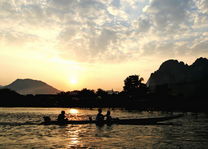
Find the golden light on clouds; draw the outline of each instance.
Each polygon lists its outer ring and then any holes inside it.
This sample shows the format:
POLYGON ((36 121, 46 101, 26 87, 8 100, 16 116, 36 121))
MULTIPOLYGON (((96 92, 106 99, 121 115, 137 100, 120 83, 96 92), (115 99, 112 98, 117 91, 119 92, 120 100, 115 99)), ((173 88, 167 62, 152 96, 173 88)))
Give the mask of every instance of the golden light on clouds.
POLYGON ((128 75, 137 74, 143 77, 147 81, 151 73, 158 69, 162 62, 169 59, 177 59, 186 63, 191 64, 197 57, 208 57, 208 21, 208 9, 207 1, 203 0, 193 0, 192 2, 185 0, 181 1, 165 0, 153 0, 149 1, 139 0, 131 1, 112 0, 108 1, 90 0, 61 0, 40 1, 0 0, 0 17, 1 21, 0 28, 0 67, 4 69, 1 74, 0 85, 6 85, 18 78, 28 78, 41 80, 61 90, 65 91, 86 88, 95 89, 99 88, 108 89, 122 90, 123 81, 128 75))

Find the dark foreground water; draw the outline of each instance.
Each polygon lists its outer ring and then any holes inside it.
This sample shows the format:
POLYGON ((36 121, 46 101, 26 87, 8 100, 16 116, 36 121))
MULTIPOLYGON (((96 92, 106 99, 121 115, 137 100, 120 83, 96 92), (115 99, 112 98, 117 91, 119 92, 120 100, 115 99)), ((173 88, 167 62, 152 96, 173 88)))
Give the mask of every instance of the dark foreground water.
MULTIPOLYGON (((94 124, 78 125, 69 125, 65 126, 49 125, 51 126, 38 125, 42 120, 42 116, 50 115, 54 120, 61 110, 65 110, 71 119, 88 119, 88 116, 96 117, 97 109, 78 109, 56 108, 0 108, 0 148, 5 149, 39 148, 93 148, 110 149, 114 148, 129 149, 208 149, 208 116, 204 113, 185 113, 184 117, 166 122, 169 125, 116 125, 100 127, 96 127, 94 124)), ((153 117, 160 116, 164 116, 177 113, 151 112, 126 111, 116 109, 118 110, 112 110, 112 116, 116 117, 125 118, 153 117)), ((104 114, 106 111, 104 108, 104 114)))

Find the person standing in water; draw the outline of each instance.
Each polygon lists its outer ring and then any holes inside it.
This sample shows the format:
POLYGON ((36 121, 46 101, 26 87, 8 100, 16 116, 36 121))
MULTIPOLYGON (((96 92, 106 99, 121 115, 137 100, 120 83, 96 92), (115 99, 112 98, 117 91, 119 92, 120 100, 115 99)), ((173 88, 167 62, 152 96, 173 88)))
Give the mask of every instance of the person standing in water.
POLYGON ((102 113, 102 109, 100 107, 98 110, 98 113, 96 117, 96 122, 99 123, 104 123, 104 115, 102 113))
POLYGON ((110 110, 108 110, 106 116, 106 123, 111 123, 112 121, 112 119, 110 110))

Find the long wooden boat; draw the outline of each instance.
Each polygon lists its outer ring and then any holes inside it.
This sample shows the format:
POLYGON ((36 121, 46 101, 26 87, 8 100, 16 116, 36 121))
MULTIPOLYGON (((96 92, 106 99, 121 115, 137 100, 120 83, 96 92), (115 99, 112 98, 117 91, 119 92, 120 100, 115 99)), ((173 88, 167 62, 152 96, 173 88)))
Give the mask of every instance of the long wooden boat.
POLYGON ((178 118, 183 116, 183 114, 179 114, 179 115, 168 116, 164 117, 146 118, 134 119, 114 119, 110 122, 105 121, 101 123, 96 122, 98 121, 92 120, 73 120, 61 122, 57 121, 54 121, 42 122, 41 125, 59 125, 76 124, 93 124, 102 125, 107 124, 111 125, 111 124, 128 125, 149 125, 158 124, 158 122, 161 122, 170 120, 178 118))

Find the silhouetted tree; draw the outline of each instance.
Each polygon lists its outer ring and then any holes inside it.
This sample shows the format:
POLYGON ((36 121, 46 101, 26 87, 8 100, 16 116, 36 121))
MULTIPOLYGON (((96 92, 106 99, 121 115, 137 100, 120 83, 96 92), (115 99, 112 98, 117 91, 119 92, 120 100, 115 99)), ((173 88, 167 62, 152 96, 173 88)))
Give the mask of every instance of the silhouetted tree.
POLYGON ((128 93, 133 92, 138 89, 141 84, 141 83, 143 80, 143 78, 139 78, 139 76, 137 75, 132 75, 128 77, 124 80, 124 87, 123 88, 125 92, 130 92, 128 93))
POLYGON ((0 90, 0 106, 24 106, 24 100, 23 96, 12 90, 5 88, 1 89, 0 90))
POLYGON ((142 83, 143 79, 144 80, 141 76, 141 78, 137 75, 132 75, 128 77, 124 80, 124 86, 123 88, 125 93, 130 96, 142 96, 146 95, 147 91, 147 87, 146 84, 142 83))
POLYGON ((80 93, 81 96, 89 97, 90 96, 94 96, 95 95, 94 90, 90 90, 90 89, 85 88, 81 90, 80 93))
POLYGON ((92 105, 93 106, 95 99, 96 96, 95 95, 94 90, 90 90, 90 89, 85 88, 83 89, 79 92, 79 96, 80 102, 79 100, 80 105, 85 106, 91 106, 92 105))
POLYGON ((108 94, 105 90, 98 88, 100 89, 97 89, 96 93, 97 97, 104 97, 108 95, 108 94))

